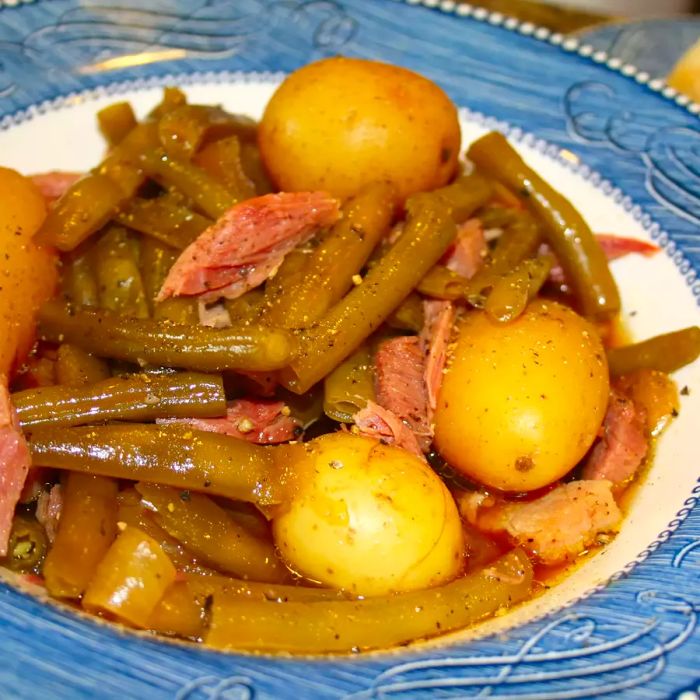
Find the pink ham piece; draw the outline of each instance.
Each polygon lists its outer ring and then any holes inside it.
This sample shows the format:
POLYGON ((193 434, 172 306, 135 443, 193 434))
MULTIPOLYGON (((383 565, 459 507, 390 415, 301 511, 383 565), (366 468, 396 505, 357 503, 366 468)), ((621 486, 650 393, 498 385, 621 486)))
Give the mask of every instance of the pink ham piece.
POLYGON ((479 509, 474 524, 480 531, 492 534, 507 534, 512 542, 523 547, 544 563, 550 565, 572 560, 605 535, 618 531, 622 515, 613 497, 611 482, 603 480, 590 481, 575 481, 559 485, 545 495, 529 502, 503 502, 490 508, 479 509))
POLYGON ((448 346, 455 318, 455 308, 449 301, 423 301, 424 315, 424 326, 419 337, 420 346, 425 358, 424 381, 426 386, 428 401, 428 416, 432 423, 432 413, 435 409, 437 404, 437 398, 442 381, 444 368, 446 363, 448 346))
POLYGON ((648 257, 652 256, 659 252, 660 248, 655 245, 642 240, 608 234, 596 234, 596 238, 606 255, 607 260, 611 261, 632 253, 638 253, 648 257))
POLYGON ((613 388, 603 425, 603 436, 593 449, 583 468, 582 475, 584 479, 596 480, 601 479, 609 481, 618 486, 632 478, 640 467, 648 451, 648 441, 645 428, 646 424, 646 412, 623 394, 613 388))
POLYGON ((230 403, 225 417, 204 419, 200 418, 166 419, 156 421, 160 424, 169 423, 186 424, 197 430, 220 433, 258 444, 276 444, 295 439, 298 435, 299 423, 289 415, 285 415, 285 402, 259 400, 239 399, 230 403))
POLYGON ((423 354, 418 337, 412 336, 402 336, 381 342, 375 356, 375 388, 377 403, 383 408, 387 409, 413 431, 421 448, 425 451, 429 449, 432 433, 428 417, 428 394, 425 382, 425 366, 423 354))
POLYGON ((213 301, 221 297, 233 299, 262 283, 276 271, 287 253, 300 244, 310 239, 319 229, 334 224, 340 216, 338 201, 322 191, 271 194, 246 200, 232 207, 185 249, 172 267, 157 297, 161 301, 172 296, 197 296, 202 302, 213 301))
POLYGON ((8 392, 4 382, 4 378, 0 377, 0 442, 0 556, 6 556, 15 507, 19 500, 31 463, 29 449, 21 429, 8 392))
POLYGON ((446 267, 454 272, 467 278, 471 278, 481 267, 488 249, 483 227, 479 219, 472 218, 458 226, 457 235, 454 242, 442 258, 442 262, 446 267))
POLYGON ((380 439, 388 443, 404 449, 424 459, 422 451, 415 434, 409 427, 392 412, 370 400, 366 407, 354 414, 353 419, 360 434, 366 436, 380 439))
POLYGON ((60 484, 54 484, 49 491, 42 490, 37 500, 35 515, 37 520, 45 529, 49 542, 54 543, 63 505, 62 489, 60 484))
POLYGON ((82 177, 82 173, 55 171, 30 176, 32 181, 49 204, 61 197, 70 187, 82 177))

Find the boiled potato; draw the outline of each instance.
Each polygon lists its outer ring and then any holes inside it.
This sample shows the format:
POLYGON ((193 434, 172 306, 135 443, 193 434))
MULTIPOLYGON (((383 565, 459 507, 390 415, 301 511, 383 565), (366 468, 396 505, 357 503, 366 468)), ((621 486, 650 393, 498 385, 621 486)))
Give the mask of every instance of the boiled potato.
POLYGON ((330 586, 348 590, 355 594, 376 595, 424 588, 442 583, 456 577, 462 566, 462 530, 455 502, 443 483, 429 467, 417 457, 405 451, 370 438, 338 432, 325 435, 306 444, 303 456, 295 467, 295 488, 287 507, 273 519, 274 542, 291 569, 309 578, 330 586))
POLYGON ((406 69, 374 61, 337 57, 309 64, 290 75, 275 92, 266 109, 259 129, 259 143, 264 162, 275 184, 284 191, 323 190, 341 198, 354 194, 369 181, 388 180, 394 183, 402 199, 415 192, 445 185, 455 173, 460 146, 460 131, 456 109, 442 89, 429 80, 406 69))
POLYGON ((46 208, 43 198, 32 182, 15 171, 0 167, 0 256, 3 272, 0 287, 0 321, 4 330, 0 340, 0 375, 7 375, 22 361, 32 345, 34 334, 34 318, 39 305, 52 295, 56 281, 56 254, 36 246, 31 240, 45 218, 46 208))
POLYGON ((469 312, 463 319, 439 395, 435 418, 435 444, 441 455, 455 468, 469 477, 490 487, 515 492, 537 489, 556 481, 573 468, 590 447, 601 425, 608 402, 609 378, 605 353, 598 335, 591 325, 569 308, 554 302, 534 301, 518 319, 510 323, 496 323, 483 312, 469 312))

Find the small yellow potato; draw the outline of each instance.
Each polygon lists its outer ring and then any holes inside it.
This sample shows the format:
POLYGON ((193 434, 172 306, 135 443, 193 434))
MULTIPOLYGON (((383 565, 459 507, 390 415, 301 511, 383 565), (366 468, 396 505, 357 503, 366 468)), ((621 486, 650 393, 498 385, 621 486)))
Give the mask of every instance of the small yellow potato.
POLYGON ((462 529, 455 502, 443 483, 421 459, 403 449, 383 444, 374 439, 337 431, 306 443, 302 456, 294 466, 295 476, 291 496, 286 508, 273 519, 274 540, 282 556, 293 571, 313 580, 360 595, 377 595, 421 589, 449 581, 460 573, 463 563, 462 529))
POLYGON ((539 300, 532 303, 518 319, 510 323, 497 323, 480 310, 466 314, 462 320, 439 395, 435 418, 435 444, 441 455, 457 470, 486 486, 513 492, 531 491, 550 484, 568 473, 589 449, 602 423, 608 402, 609 378, 604 349, 596 330, 574 311, 556 302, 539 300))
POLYGON ((369 181, 388 180, 396 185, 401 201, 414 192, 437 188, 447 183, 456 171, 461 138, 456 108, 441 88, 426 78, 404 68, 373 61, 341 57, 335 57, 312 63, 292 73, 279 87, 267 105, 259 130, 259 144, 264 162, 275 184, 285 191, 324 190, 342 198, 356 193, 369 181))
POLYGON ((0 167, 0 258, 3 272, 0 284, 0 321, 3 331, 0 341, 0 375, 7 375, 21 363, 31 347, 34 335, 34 316, 40 304, 52 294, 56 281, 56 261, 55 254, 34 244, 32 238, 46 217, 46 205, 39 191, 31 181, 13 170, 0 167))

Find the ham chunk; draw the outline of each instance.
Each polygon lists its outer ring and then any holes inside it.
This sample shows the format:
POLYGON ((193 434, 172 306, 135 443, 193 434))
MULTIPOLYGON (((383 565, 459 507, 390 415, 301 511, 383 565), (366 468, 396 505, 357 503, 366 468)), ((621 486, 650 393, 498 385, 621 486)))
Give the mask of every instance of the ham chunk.
POLYGON ((613 389, 611 395, 603 425, 603 436, 593 449, 583 468, 582 477, 586 479, 604 479, 618 486, 632 478, 644 460, 648 450, 648 442, 645 429, 646 423, 645 411, 636 405, 633 401, 617 390, 613 389))
POLYGON ((480 219, 473 218, 459 225, 455 241, 443 257, 442 262, 446 267, 454 272, 467 278, 471 278, 482 266, 488 248, 483 228, 480 219))
POLYGON ((35 515, 37 520, 45 529, 49 542, 54 542, 63 506, 63 500, 61 484, 54 484, 49 491, 42 490, 37 500, 35 515))
POLYGON ((31 180, 37 187, 42 195, 48 203, 52 203, 59 198, 76 182, 82 177, 81 173, 57 171, 52 171, 31 176, 31 180))
POLYGON ((423 458, 423 454, 417 438, 413 431, 391 411, 369 400, 366 407, 354 414, 353 418, 356 427, 361 435, 380 439, 389 444, 393 444, 423 458))
POLYGON ((21 495, 31 462, 29 449, 21 429, 6 387, 3 382, 0 386, 0 556, 6 556, 14 512, 21 495))
POLYGON ((387 409, 413 431, 422 450, 426 451, 430 445, 432 434, 428 416, 428 395, 425 383, 425 365, 419 339, 414 336, 402 336, 382 342, 375 355, 375 386, 377 402, 381 407, 387 409))
POLYGON ((492 507, 479 510, 474 523, 479 530, 491 534, 506 534, 515 545, 522 546, 547 565, 562 563, 573 559, 607 534, 617 532, 622 516, 612 494, 612 483, 604 480, 590 481, 575 481, 559 485, 542 497, 528 502, 502 502, 492 507))
POLYGON ((172 267, 157 297, 158 302, 175 295, 197 296, 202 302, 212 301, 222 297, 233 299, 262 283, 276 271, 287 253, 300 244, 310 239, 319 229, 334 224, 340 216, 338 201, 323 192, 300 192, 269 194, 244 201, 232 207, 185 249, 172 267))
POLYGON ((300 424, 289 414, 284 402, 259 400, 239 399, 230 403, 225 417, 217 418, 191 418, 158 420, 159 423, 169 423, 186 424, 197 430, 220 433, 258 444, 273 444, 285 442, 297 438, 300 424))
POLYGON ((447 350, 455 318, 455 308, 449 301, 423 301, 424 315, 424 326, 419 338, 420 346, 425 358, 424 380, 426 388, 428 401, 428 416, 430 420, 437 404, 437 398, 442 381, 444 369, 447 357, 447 350))

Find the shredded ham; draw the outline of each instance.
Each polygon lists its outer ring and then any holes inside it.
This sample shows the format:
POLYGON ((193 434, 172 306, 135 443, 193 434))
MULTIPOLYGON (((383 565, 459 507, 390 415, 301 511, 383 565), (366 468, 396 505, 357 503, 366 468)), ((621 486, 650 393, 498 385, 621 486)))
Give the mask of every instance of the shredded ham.
POLYGON ((204 419, 200 418, 161 419, 156 422, 163 424, 168 423, 187 424, 197 430, 220 433, 258 444, 275 444, 289 441, 297 437, 299 422, 290 416, 284 402, 246 399, 239 399, 230 403, 225 417, 204 419))
POLYGON ((31 176, 31 180, 37 187, 42 195, 48 203, 52 203, 59 198, 76 182, 82 177, 82 173, 56 171, 52 171, 31 176))
POLYGON ((221 303, 217 303, 212 306, 208 306, 205 302, 200 300, 198 303, 198 317, 200 325, 215 328, 225 328, 231 326, 231 318, 229 313, 225 306, 221 303))
POLYGON ((603 480, 583 480, 559 485, 542 497, 526 502, 502 502, 490 508, 480 508, 476 514, 473 523, 482 532, 493 534, 507 534, 513 544, 524 547, 544 563, 551 565, 571 560, 583 552, 603 535, 616 532, 619 528, 622 515, 613 497, 611 482, 603 480))
POLYGON ((449 301, 423 301, 424 317, 424 326, 419 337, 420 346, 425 358, 424 380, 426 387, 428 399, 428 421, 432 423, 432 413, 437 405, 437 398, 442 381, 443 373, 447 358, 447 351, 455 317, 455 308, 449 301))
POLYGON ((63 504, 62 490, 60 484, 54 484, 49 491, 42 490, 37 500, 35 515, 37 520, 45 529, 49 542, 54 542, 62 510, 63 504))
POLYGON ((648 440, 646 434, 646 412, 618 390, 613 388, 603 425, 603 436, 593 449, 583 468, 582 475, 584 479, 602 479, 610 481, 617 486, 624 483, 633 477, 643 462, 648 450, 648 440))
POLYGON ((360 434, 370 437, 379 438, 389 444, 393 444, 415 454, 423 459, 423 453, 414 432, 397 416, 391 411, 370 400, 365 407, 353 415, 353 419, 360 434))
POLYGON ((446 267, 454 272, 467 278, 471 278, 480 268, 483 264, 488 248, 484 230, 480 220, 476 218, 472 218, 458 226, 457 234, 454 242, 442 258, 442 262, 446 267))
POLYGON ((7 389, 4 377, 0 377, 0 556, 6 556, 15 507, 19 501, 31 462, 29 449, 21 429, 7 389))
POLYGON ((388 410, 413 431, 421 448, 426 452, 433 436, 428 417, 428 395, 425 383, 425 365, 419 339, 414 336, 400 336, 383 342, 379 346, 375 355, 375 388, 377 404, 388 410))
POLYGON ((321 228, 334 224, 340 216, 338 201, 322 191, 271 194, 246 200, 232 207, 183 251, 170 270, 157 298, 159 302, 171 296, 197 296, 204 302, 222 298, 234 299, 263 282, 275 273, 287 253, 300 244, 308 240, 321 228))

